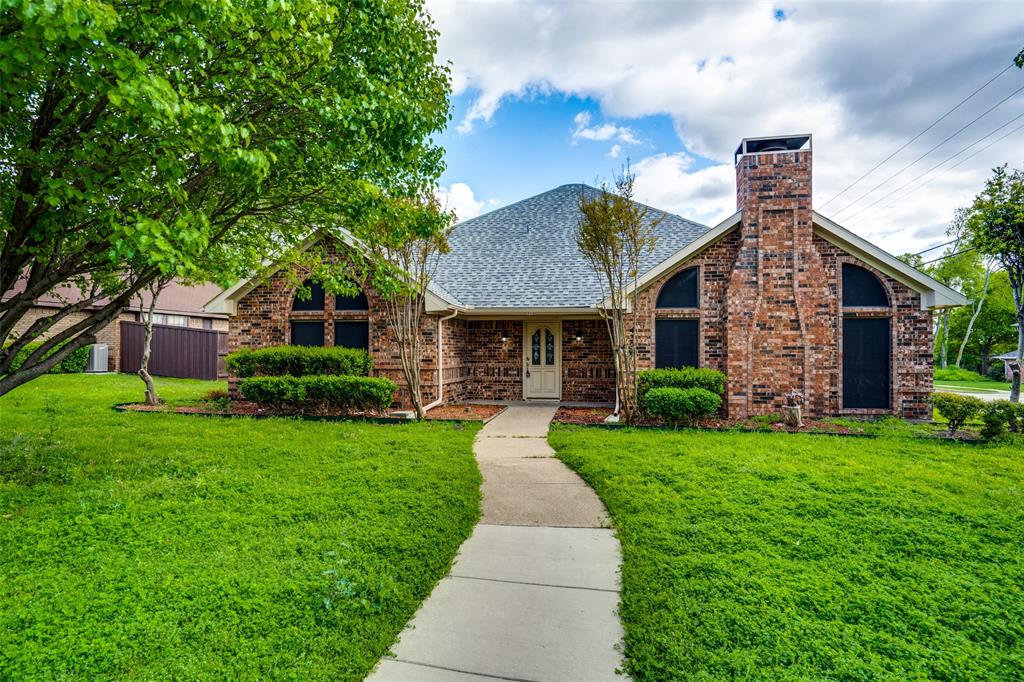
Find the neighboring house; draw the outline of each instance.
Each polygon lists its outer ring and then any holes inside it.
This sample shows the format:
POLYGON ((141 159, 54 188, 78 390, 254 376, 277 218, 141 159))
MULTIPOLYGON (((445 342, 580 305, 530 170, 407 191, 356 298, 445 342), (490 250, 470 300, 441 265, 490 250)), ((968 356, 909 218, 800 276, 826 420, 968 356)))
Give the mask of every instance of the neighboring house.
MULTIPOLYGON (((726 409, 731 418, 778 411, 790 391, 802 392, 809 415, 902 414, 911 418, 930 417, 928 399, 932 386, 932 315, 934 310, 966 304, 964 297, 812 210, 810 140, 809 136, 745 139, 736 152, 737 212, 712 229, 661 210, 654 252, 644 258, 635 308, 639 329, 639 363, 643 368, 691 365, 716 368, 728 374, 726 409)), ((603 298, 598 279, 578 253, 575 241, 580 193, 598 191, 582 185, 566 185, 461 223, 455 228, 427 302, 422 367, 426 401, 551 399, 606 403, 614 401, 614 371, 606 327, 598 312, 603 298)), ((240 282, 210 301, 206 310, 230 315, 229 350, 280 344, 347 345, 369 348, 378 373, 402 381, 397 355, 373 290, 355 299, 336 299, 314 284, 312 300, 299 302, 284 275, 240 282)), ((334 240, 330 252, 344 258, 344 241, 334 240)))
MULTIPOLYGON (((207 284, 196 286, 185 286, 173 281, 158 296, 153 322, 158 325, 228 331, 228 320, 226 315, 203 310, 203 304, 222 289, 215 284, 207 284)), ((108 371, 120 371, 121 341, 121 322, 142 322, 142 313, 147 311, 152 295, 146 290, 142 295, 142 302, 135 296, 129 309, 97 333, 97 343, 106 345, 108 349, 108 371)), ((58 309, 83 299, 80 290, 72 286, 60 286, 46 296, 40 298, 37 303, 15 326, 12 336, 17 336, 30 326, 35 320, 52 314, 58 309)), ((89 313, 85 311, 70 314, 54 325, 48 334, 54 334, 85 319, 89 313)), ((95 303, 92 309, 98 309, 105 301, 95 303)))
POLYGON ((991 360, 999 360, 1003 362, 1004 368, 1004 374, 1006 381, 1012 381, 1013 375, 1011 368, 1011 362, 1016 361, 1017 355, 1017 351, 1011 351, 1000 355, 992 356, 991 360))

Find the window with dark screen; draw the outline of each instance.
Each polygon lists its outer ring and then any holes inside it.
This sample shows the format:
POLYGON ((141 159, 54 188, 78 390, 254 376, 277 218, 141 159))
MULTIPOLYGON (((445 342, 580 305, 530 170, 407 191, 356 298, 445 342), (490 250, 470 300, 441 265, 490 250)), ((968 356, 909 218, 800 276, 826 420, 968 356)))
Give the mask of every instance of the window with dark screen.
POLYGON ((323 311, 325 308, 325 291, 321 284, 308 280, 303 283, 303 289, 308 289, 310 296, 304 299, 300 297, 298 292, 293 300, 292 311, 323 311))
POLYGON ((699 267, 692 267, 678 273, 666 282, 659 293, 656 304, 656 308, 698 308, 698 293, 699 267))
POLYGON ((656 345, 655 360, 655 367, 660 368, 682 367, 686 366, 695 367, 699 365, 699 320, 693 319, 658 319, 655 323, 655 341, 656 345))
POLYGON ((368 349, 368 321, 339 321, 335 321, 335 334, 334 345, 349 348, 368 349))
POLYGON ((844 318, 843 323, 843 406, 850 409, 867 408, 890 408, 890 363, 891 323, 889 317, 881 318, 844 318))
POLYGON ((320 321, 291 321, 291 344, 298 346, 323 346, 325 337, 324 332, 324 322, 320 321))
POLYGON ((889 300, 886 290, 876 276, 866 269, 850 263, 843 263, 842 268, 842 306, 847 307, 889 307, 889 300))

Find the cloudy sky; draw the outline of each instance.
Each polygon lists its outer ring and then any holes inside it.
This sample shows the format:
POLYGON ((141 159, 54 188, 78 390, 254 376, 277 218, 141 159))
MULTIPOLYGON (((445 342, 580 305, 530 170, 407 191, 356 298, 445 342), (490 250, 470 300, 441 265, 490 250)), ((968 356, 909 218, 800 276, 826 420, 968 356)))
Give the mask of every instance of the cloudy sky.
POLYGON ((439 60, 451 62, 454 89, 452 122, 440 141, 447 151, 448 169, 442 179, 449 204, 464 219, 566 183, 595 181, 612 176, 628 158, 636 173, 639 199, 711 226, 735 210, 732 154, 742 137, 797 133, 814 134, 814 208, 892 252, 917 251, 939 243, 954 208, 969 203, 995 164, 1024 165, 1024 72, 1009 65, 1024 43, 1024 12, 1016 2, 762 3, 631 2, 468 2, 464 0, 428 0, 428 8, 440 32, 439 60), (848 191, 829 200, 992 78, 987 86, 848 191))

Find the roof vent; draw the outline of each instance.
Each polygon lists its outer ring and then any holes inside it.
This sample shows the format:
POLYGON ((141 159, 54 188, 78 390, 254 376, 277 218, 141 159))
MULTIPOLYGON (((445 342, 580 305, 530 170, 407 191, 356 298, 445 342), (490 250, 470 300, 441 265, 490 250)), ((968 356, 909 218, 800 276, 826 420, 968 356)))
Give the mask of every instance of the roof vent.
POLYGON ((744 155, 766 153, 772 153, 788 151, 811 151, 811 135, 799 135, 778 137, 744 138, 736 150, 733 163, 738 163, 739 158, 744 155))

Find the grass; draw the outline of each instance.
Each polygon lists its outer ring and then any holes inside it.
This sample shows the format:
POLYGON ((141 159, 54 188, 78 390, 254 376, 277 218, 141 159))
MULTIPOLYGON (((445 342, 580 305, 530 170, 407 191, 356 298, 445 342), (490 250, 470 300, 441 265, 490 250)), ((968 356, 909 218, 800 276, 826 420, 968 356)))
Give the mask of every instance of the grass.
POLYGON ((936 380, 933 387, 937 390, 949 389, 964 390, 977 390, 985 392, 996 391, 1009 391, 1011 386, 1009 382, 1003 382, 991 380, 965 381, 936 380))
POLYGON ((627 664, 635 680, 695 679, 871 680, 876 679, 1024 680, 1024 442, 983 445, 931 442, 909 436, 915 427, 883 428, 872 439, 806 435, 598 429, 558 426, 548 436, 559 457, 591 484, 609 507, 624 555, 621 613, 625 627, 627 664))
MULTIPOLYGON (((381 656, 448 566, 478 517, 480 478, 470 450, 476 427, 437 423, 399 425, 209 418, 169 414, 116 413, 109 405, 141 398, 141 384, 136 377, 67 375, 42 377, 0 399, 0 675, 0 679, 49 678, 106 679, 361 679, 381 656)), ((159 390, 172 401, 194 399, 223 384, 158 379, 159 390)))

